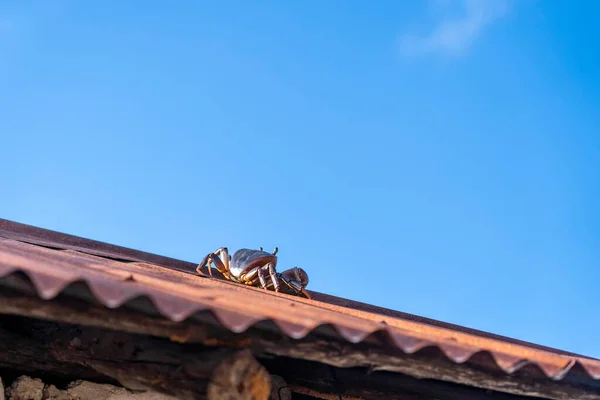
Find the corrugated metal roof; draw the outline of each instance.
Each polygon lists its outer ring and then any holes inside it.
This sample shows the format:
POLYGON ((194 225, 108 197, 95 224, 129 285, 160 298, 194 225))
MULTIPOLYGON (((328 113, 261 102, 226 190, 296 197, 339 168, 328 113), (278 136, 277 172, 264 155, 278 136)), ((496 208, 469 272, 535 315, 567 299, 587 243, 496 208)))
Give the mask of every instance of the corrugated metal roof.
POLYGON ((312 332, 338 336, 351 343, 357 343, 378 338, 392 344, 407 354, 412 354, 426 348, 436 347, 451 362, 486 366, 508 374, 523 369, 539 377, 560 380, 570 375, 576 376, 576 380, 600 380, 600 361, 590 358, 451 325, 313 292, 310 300, 200 276, 195 273, 195 264, 28 226, 0 219, 0 286, 23 274, 29 279, 25 281, 43 299, 49 300, 66 291, 71 295, 82 294, 81 285, 92 296, 92 300, 110 308, 122 307, 141 297, 149 299, 156 311, 165 318, 175 321, 183 321, 206 312, 212 313, 218 322, 233 332, 242 332, 262 321, 271 321, 283 333, 291 338, 301 338, 312 332))

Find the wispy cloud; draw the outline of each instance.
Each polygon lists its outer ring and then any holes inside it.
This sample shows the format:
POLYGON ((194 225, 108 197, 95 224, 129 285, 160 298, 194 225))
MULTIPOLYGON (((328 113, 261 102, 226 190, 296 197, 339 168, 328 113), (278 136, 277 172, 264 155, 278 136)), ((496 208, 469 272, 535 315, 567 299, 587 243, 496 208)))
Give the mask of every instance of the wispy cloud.
POLYGON ((410 56, 417 56, 435 53, 456 56, 463 54, 473 44, 486 28, 507 14, 509 10, 508 0, 433 0, 432 6, 437 10, 445 10, 446 16, 431 30, 426 35, 416 35, 406 34, 400 38, 400 49, 403 54, 410 56), (455 12, 458 8, 460 12, 459 16, 455 17, 450 16, 450 11, 455 12))

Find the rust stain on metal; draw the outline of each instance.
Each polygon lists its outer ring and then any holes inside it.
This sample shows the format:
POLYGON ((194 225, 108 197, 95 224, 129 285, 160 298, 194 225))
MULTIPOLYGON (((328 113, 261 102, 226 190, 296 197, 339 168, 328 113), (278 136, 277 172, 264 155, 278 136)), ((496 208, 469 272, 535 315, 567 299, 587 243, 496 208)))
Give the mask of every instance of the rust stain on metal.
MULTIPOLYGON (((22 290, 29 288, 45 300, 50 300, 63 293, 77 297, 90 292, 94 300, 110 308, 118 308, 143 299, 148 300, 159 315, 172 321, 183 321, 202 311, 210 311, 219 323, 231 331, 238 333, 264 321, 273 322, 282 333, 293 339, 300 339, 318 329, 320 333, 332 334, 352 343, 358 343, 378 337, 408 354, 435 348, 450 361, 491 367, 509 374, 522 370, 554 380, 561 380, 570 373, 596 380, 600 380, 600 361, 595 359, 436 321, 314 292, 311 300, 216 279, 205 278, 195 273, 195 264, 49 231, 0 219, 0 284, 17 286, 22 290)), ((170 337, 175 342, 186 342, 189 338, 184 335, 170 337)), ((237 343, 242 348, 251 343, 237 343)))

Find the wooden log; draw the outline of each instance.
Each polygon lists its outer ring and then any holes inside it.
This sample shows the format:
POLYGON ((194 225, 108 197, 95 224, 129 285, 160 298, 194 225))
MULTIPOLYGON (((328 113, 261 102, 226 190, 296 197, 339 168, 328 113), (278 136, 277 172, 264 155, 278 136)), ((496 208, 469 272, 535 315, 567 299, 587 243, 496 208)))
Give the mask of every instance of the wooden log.
POLYGON ((208 348, 204 346, 184 346, 164 339, 126 333, 91 327, 85 328, 20 317, 3 317, 0 323, 0 366, 23 370, 36 375, 42 372, 78 379, 96 374, 111 378, 129 390, 152 390, 176 396, 180 399, 268 400, 271 392, 270 376, 266 370, 253 356, 250 351, 224 348, 208 348))
POLYGON ((209 400, 243 400, 268 399, 271 394, 271 379, 269 374, 265 369, 252 355, 250 351, 246 350, 242 350, 223 360, 215 369, 211 379, 208 384, 208 388, 207 392, 209 400))
POLYGON ((277 375, 271 375, 271 391, 270 400, 292 400, 292 392, 290 387, 287 383, 281 376, 277 375))

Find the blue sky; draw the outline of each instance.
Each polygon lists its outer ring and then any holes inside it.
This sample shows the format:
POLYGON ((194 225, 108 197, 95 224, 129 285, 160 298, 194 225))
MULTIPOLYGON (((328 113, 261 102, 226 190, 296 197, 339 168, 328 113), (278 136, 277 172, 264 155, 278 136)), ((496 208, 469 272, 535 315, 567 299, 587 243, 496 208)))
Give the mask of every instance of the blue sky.
POLYGON ((597 338, 600 270, 600 133, 600 74, 596 44, 600 29, 595 20, 600 3, 580 1, 575 9, 559 1, 327 1, 276 2, 212 1, 110 1, 91 3, 57 0, 0 3, 0 141, 5 172, 1 176, 0 217, 195 262, 217 247, 279 247, 280 269, 298 264, 309 272, 311 289, 599 357, 597 338))

